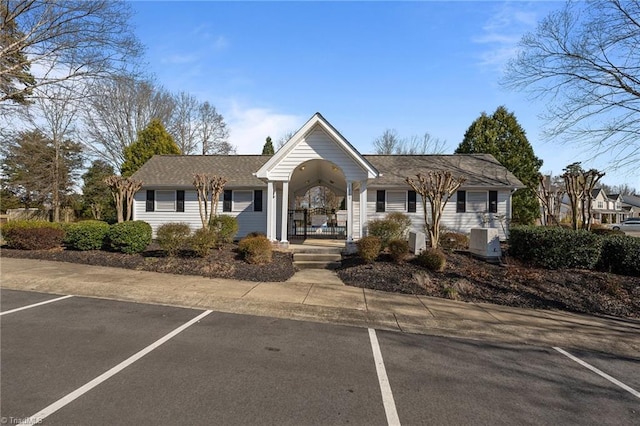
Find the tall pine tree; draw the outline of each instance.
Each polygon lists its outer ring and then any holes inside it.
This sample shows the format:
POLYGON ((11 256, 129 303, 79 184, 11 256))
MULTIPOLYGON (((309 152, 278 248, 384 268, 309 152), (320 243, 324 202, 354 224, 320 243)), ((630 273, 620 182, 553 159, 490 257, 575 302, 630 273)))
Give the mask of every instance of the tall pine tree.
POLYGON ((503 106, 499 106, 494 113, 490 116, 483 112, 480 117, 473 122, 466 132, 463 140, 455 151, 456 154, 463 154, 486 153, 493 155, 498 161, 518 178, 527 188, 520 189, 513 194, 513 221, 522 224, 532 224, 539 215, 540 207, 533 188, 538 185, 539 170, 542 165, 542 160, 535 156, 533 149, 526 137, 525 132, 519 124, 514 114, 510 112, 503 106))
POLYGON ((262 155, 274 155, 275 153, 274 147, 272 142, 271 137, 268 136, 262 150, 262 155))
POLYGON ((153 119, 146 128, 141 131, 137 136, 137 140, 125 149, 124 154, 125 160, 121 167, 121 173, 123 177, 129 177, 135 173, 140 167, 154 155, 178 154, 182 153, 172 137, 158 119, 153 119))

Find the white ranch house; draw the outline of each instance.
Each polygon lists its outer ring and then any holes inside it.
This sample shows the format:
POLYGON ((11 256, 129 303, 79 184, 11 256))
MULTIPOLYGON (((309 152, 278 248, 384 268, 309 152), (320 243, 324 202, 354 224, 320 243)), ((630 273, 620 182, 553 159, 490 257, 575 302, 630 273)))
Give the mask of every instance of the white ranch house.
POLYGON ((183 222, 195 229, 201 227, 197 194, 192 182, 195 173, 222 175, 228 180, 216 213, 235 216, 239 224, 238 239, 253 231, 264 232, 269 239, 286 246, 290 240, 322 236, 344 240, 348 244, 366 235, 368 221, 384 217, 388 212, 402 212, 411 217, 414 231, 424 232, 423 212, 420 197, 405 182, 406 177, 433 170, 448 170, 456 176, 464 176, 466 181, 457 193, 453 195, 445 209, 442 222, 447 229, 468 234, 473 227, 496 227, 502 239, 506 237, 503 228, 511 217, 511 194, 524 185, 491 155, 361 155, 321 114, 317 113, 274 155, 191 156, 171 155, 154 156, 132 177, 143 182, 143 188, 135 194, 133 219, 150 223, 154 232, 164 223, 183 222), (316 186, 325 186, 339 196, 344 197, 343 210, 306 212, 294 209, 294 199, 316 186), (503 223, 498 222, 500 217, 507 218, 503 223))

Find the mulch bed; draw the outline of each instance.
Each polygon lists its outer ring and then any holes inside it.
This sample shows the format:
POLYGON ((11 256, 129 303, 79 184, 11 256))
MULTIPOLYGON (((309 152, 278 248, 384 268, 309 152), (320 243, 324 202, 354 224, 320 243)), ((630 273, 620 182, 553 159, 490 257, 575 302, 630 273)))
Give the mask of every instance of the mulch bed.
MULTIPOLYGON (((527 266, 507 257, 504 265, 490 264, 462 252, 448 252, 446 270, 440 273, 428 271, 411 260, 398 264, 394 263, 388 255, 381 255, 375 263, 367 264, 355 256, 345 258, 337 273, 347 285, 385 291, 449 298, 470 302, 486 302, 508 306, 545 309, 558 309, 576 312, 640 318, 640 277, 631 277, 586 270, 546 270, 527 266)), ((144 253, 133 255, 102 251, 88 251, 84 252, 67 250, 33 251, 2 249, 1 256, 71 262, 148 271, 265 282, 282 282, 290 278, 295 272, 291 253, 273 252, 273 262, 266 265, 252 265, 242 260, 235 250, 236 245, 229 245, 213 252, 206 258, 200 258, 187 251, 176 257, 166 257, 156 244, 152 244, 144 253)))
POLYGON ((410 260, 401 264, 396 264, 387 255, 381 255, 375 263, 367 264, 356 257, 345 258, 342 266, 337 272, 341 279, 349 285, 379 290, 439 297, 446 297, 469 302, 485 302, 515 307, 546 309, 558 309, 576 312, 640 318, 640 277, 631 277, 587 270, 549 270, 530 267, 508 258, 506 265, 490 264, 462 252, 446 253, 447 259, 446 269, 440 273, 428 271, 410 260))
POLYGON ((208 257, 202 258, 196 256, 189 252, 184 252, 175 257, 168 257, 153 243, 141 254, 130 255, 121 253, 102 251, 44 250, 25 251, 2 248, 1 255, 7 257, 25 258, 58 261, 157 272, 188 275, 195 275, 213 278, 223 278, 249 281, 272 282, 279 282, 288 280, 295 272, 292 255, 288 253, 273 251, 273 262, 265 265, 255 265, 247 263, 236 253, 234 245, 229 245, 219 250, 213 250, 208 257))

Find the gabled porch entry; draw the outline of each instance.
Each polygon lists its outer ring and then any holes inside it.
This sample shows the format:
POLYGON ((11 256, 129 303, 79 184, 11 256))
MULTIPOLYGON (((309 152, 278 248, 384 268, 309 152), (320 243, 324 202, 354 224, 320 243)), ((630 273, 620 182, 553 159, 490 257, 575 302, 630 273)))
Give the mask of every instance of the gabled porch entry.
POLYGON ((301 219, 291 215, 290 211, 294 210, 296 195, 304 194, 308 189, 317 186, 324 186, 331 189, 334 193, 343 195, 345 199, 345 214, 344 237, 348 243, 354 240, 354 235, 359 237, 366 222, 366 208, 358 208, 358 218, 354 217, 355 203, 366 207, 368 179, 376 179, 379 173, 346 139, 317 112, 280 150, 256 172, 256 176, 267 183, 267 237, 271 240, 287 245, 289 231, 293 224, 289 221, 301 219), (354 193, 357 189, 358 199, 354 201, 354 193))

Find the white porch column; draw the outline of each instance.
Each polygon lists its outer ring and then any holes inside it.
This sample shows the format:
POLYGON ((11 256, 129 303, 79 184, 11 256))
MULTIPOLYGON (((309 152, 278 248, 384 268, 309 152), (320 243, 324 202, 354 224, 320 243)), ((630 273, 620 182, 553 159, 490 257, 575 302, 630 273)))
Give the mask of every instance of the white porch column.
POLYGON ((281 223, 281 243, 288 243, 287 237, 288 231, 287 221, 288 219, 288 205, 289 185, 289 181, 282 181, 282 212, 281 223))
POLYGON ((276 211, 274 183, 273 181, 268 181, 267 194, 267 230, 266 228, 267 237, 270 241, 274 241, 276 239, 275 235, 276 229, 275 225, 276 221, 276 211))
POLYGON ((352 181, 347 181, 347 198, 346 202, 347 212, 347 242, 353 242, 353 185, 352 181))
POLYGON ((364 180, 360 182, 360 192, 359 207, 360 237, 361 239, 365 236, 364 232, 365 228, 365 225, 367 221, 367 182, 368 181, 364 180))

